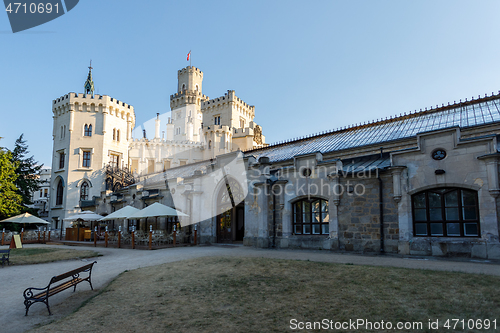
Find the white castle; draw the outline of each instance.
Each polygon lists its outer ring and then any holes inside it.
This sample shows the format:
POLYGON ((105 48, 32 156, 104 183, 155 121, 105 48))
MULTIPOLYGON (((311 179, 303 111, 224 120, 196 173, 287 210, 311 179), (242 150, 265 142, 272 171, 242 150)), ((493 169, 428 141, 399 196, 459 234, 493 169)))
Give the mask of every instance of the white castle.
POLYGON ((203 72, 195 67, 189 66, 178 71, 178 88, 176 93, 170 96, 171 117, 166 125, 166 138, 159 136, 162 131, 158 113, 155 125, 155 137, 150 140, 145 137, 133 139, 132 134, 136 121, 134 106, 106 95, 94 95, 94 84, 92 78, 92 67, 90 67, 83 94, 71 92, 52 101, 53 120, 53 147, 51 183, 51 208, 50 217, 53 228, 63 228, 61 222, 66 217, 81 210, 93 198, 119 189, 132 183, 168 169, 213 158, 219 155, 238 150, 247 150, 266 146, 261 127, 254 122, 255 108, 238 98, 233 90, 229 90, 223 96, 211 99, 202 93, 203 72))

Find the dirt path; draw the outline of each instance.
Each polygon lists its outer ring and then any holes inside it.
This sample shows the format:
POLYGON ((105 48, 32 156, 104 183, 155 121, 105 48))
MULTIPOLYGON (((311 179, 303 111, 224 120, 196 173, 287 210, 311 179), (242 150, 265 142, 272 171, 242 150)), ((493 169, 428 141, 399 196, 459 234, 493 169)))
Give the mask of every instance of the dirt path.
MULTIPOLYGON (((280 250, 260 249, 238 246, 204 246, 200 247, 192 247, 172 248, 152 251, 105 248, 97 248, 98 252, 105 256, 78 261, 74 260, 34 265, 15 266, 0 268, 0 284, 1 288, 0 307, 0 331, 7 333, 13 333, 24 332, 37 325, 46 323, 63 317, 74 311, 86 299, 97 293, 100 289, 125 270, 129 270, 171 262, 206 256, 238 256, 306 260, 336 263, 350 263, 358 265, 388 266, 410 268, 465 272, 500 276, 500 264, 467 260, 458 261, 442 260, 432 258, 426 259, 412 259, 389 256, 368 256, 332 253, 325 251, 280 250), (25 317, 23 291, 28 287, 42 287, 46 285, 52 276, 71 270, 93 260, 97 261, 92 276, 94 291, 90 291, 89 285, 83 284, 78 286, 75 294, 68 290, 49 299, 54 316, 48 316, 46 307, 41 304, 36 304, 30 309, 29 316, 25 317)), ((94 247, 67 247, 76 250, 94 250, 94 247)))

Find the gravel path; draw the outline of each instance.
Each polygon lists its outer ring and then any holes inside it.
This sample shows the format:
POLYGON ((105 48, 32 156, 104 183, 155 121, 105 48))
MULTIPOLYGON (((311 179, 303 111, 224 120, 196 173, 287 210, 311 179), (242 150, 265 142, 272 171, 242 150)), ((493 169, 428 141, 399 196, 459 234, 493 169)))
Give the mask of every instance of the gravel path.
MULTIPOLYGON (((444 260, 433 258, 418 259, 389 256, 369 256, 333 253, 325 251, 283 250, 259 249, 240 246, 208 246, 172 248, 151 251, 107 248, 60 246, 56 248, 66 247, 77 250, 95 250, 104 256, 79 261, 73 260, 33 265, 9 266, 0 269, 0 284, 1 288, 0 307, 0 331, 6 333, 13 333, 24 332, 40 324, 44 324, 63 317, 76 310, 83 301, 94 295, 114 278, 124 271, 171 262, 206 256, 239 256, 305 260, 338 263, 350 263, 358 265, 390 266, 397 267, 476 273, 500 276, 500 264, 486 261, 462 260, 444 260), (92 272, 92 282, 95 290, 91 292, 88 284, 80 284, 77 288, 77 292, 73 293, 69 290, 58 294, 49 299, 53 316, 49 316, 46 307, 42 304, 35 304, 30 308, 29 316, 25 317, 23 291, 28 287, 45 287, 51 277, 81 266, 94 260, 98 261, 92 272)), ((25 247, 34 247, 40 245, 28 245, 25 247)))

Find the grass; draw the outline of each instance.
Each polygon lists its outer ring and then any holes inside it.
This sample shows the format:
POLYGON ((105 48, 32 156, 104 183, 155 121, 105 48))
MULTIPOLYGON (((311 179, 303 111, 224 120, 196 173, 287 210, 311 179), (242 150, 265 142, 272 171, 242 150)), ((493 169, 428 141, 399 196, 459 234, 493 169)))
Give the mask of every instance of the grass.
MULTIPOLYGON (((437 332, 427 328, 428 319, 443 321, 450 318, 471 319, 500 319, 500 277, 460 273, 335 264, 302 261, 255 258, 201 258, 124 272, 74 313, 56 322, 37 328, 33 332, 168 332, 292 332, 289 320, 308 321, 319 321, 326 319, 337 321, 347 321, 361 318, 373 321, 414 321, 423 323, 423 329, 418 332, 437 332)), ((372 332, 359 328, 356 332, 372 332)))
POLYGON ((24 248, 22 249, 12 249, 10 253, 10 264, 15 265, 36 264, 64 260, 86 258, 99 256, 99 254, 94 251, 84 250, 84 251, 69 249, 45 248, 24 248))

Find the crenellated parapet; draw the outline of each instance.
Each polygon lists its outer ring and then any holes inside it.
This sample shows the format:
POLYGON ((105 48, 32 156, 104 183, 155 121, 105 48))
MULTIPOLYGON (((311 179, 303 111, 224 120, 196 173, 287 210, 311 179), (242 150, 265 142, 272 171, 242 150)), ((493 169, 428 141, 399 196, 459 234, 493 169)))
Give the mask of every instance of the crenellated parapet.
POLYGON ((215 112, 220 109, 229 107, 232 109, 234 109, 243 115, 249 118, 253 118, 255 115, 255 106, 248 104, 238 97, 236 95, 234 90, 228 90, 224 95, 217 98, 212 99, 208 99, 201 104, 202 112, 215 112))
POLYGON ((95 95, 72 92, 53 100, 52 105, 52 110, 55 118, 71 111, 78 112, 94 112, 105 113, 125 120, 131 122, 131 126, 135 126, 135 116, 134 107, 122 101, 116 99, 107 95, 95 95))
POLYGON ((205 101, 209 99, 209 97, 196 90, 183 90, 185 91, 178 92, 170 96, 170 109, 174 109, 190 104, 195 104, 199 106, 205 101))

